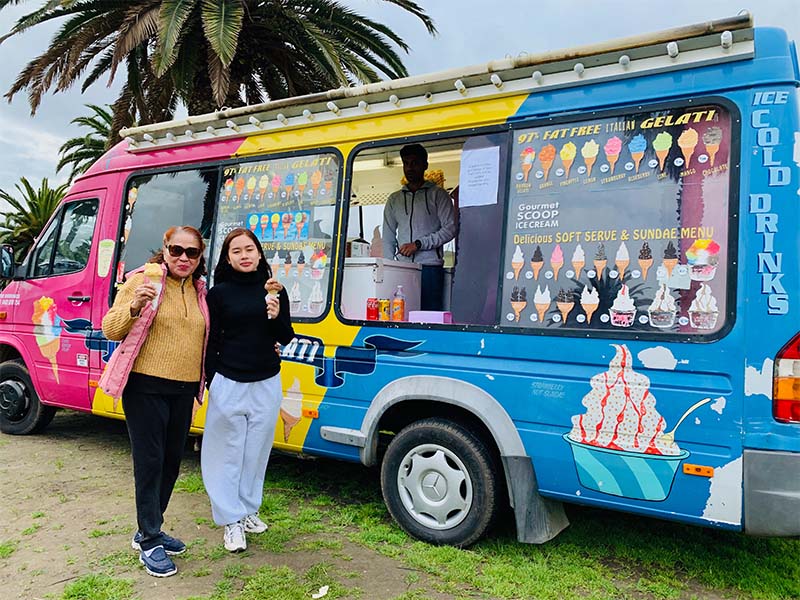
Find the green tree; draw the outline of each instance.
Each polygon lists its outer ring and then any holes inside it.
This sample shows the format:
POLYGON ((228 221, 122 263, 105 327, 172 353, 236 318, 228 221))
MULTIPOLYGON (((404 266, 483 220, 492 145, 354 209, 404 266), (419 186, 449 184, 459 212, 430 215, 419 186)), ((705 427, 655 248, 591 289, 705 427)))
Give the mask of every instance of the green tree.
POLYGON ((70 123, 89 129, 89 133, 81 137, 75 137, 68 139, 59 149, 60 159, 55 172, 58 172, 67 165, 71 165, 71 173, 69 177, 69 182, 84 172, 105 153, 109 146, 113 117, 110 107, 105 108, 91 104, 84 105, 94 113, 88 116, 75 117, 70 123))
MULTIPOLYGON (((380 73, 392 79, 408 75, 396 48, 408 52, 408 45, 387 26, 356 13, 336 0, 132 0, 125 2, 102 0, 42 0, 39 8, 20 18, 0 42, 42 23, 63 18, 64 22, 44 52, 26 65, 6 95, 8 99, 25 90, 34 114, 47 90, 64 91, 80 80, 82 92, 103 76, 111 82, 120 68, 127 78, 113 107, 113 140, 121 127, 171 119, 179 101, 185 104, 191 114, 208 113, 222 106, 233 107, 359 83, 379 81, 380 73)), ((382 0, 417 16, 432 35, 437 32, 432 20, 418 4, 411 0, 382 0)), ((0 8, 21 3, 26 0, 0 0, 0 8)))
POLYGON ((0 223, 0 241, 11 245, 14 249, 16 257, 20 259, 25 255, 56 209, 67 191, 68 183, 51 189, 47 178, 43 179, 39 188, 35 189, 25 177, 21 177, 19 183, 15 184, 17 191, 16 196, 0 188, 0 200, 7 202, 11 207, 11 211, 7 212, 0 223))

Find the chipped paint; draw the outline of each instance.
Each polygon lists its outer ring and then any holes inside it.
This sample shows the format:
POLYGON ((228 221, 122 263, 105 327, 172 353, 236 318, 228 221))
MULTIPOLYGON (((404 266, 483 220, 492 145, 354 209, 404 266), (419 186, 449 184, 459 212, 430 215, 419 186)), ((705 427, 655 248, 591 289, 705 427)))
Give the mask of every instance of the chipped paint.
POLYGON ((740 457, 731 462, 715 469, 714 474, 710 481, 709 497, 702 517, 718 523, 740 524, 742 511, 742 458, 740 457))
POLYGON ((709 407, 720 415, 721 415, 726 405, 726 399, 721 396, 716 398, 713 404, 709 407))
POLYGON ((674 370, 678 362, 672 353, 668 348, 661 346, 656 346, 651 348, 647 348, 639 352, 637 356, 644 366, 648 368, 668 370, 674 370))
POLYGON ((763 395, 769 399, 772 397, 773 377, 773 360, 766 357, 760 370, 752 366, 746 365, 745 372, 745 396, 759 395, 763 395))

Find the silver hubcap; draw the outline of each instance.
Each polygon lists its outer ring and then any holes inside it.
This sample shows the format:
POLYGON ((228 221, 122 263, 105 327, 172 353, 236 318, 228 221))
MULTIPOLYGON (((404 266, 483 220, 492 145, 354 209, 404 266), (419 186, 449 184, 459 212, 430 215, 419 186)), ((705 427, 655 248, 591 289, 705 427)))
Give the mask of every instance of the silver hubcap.
POLYGON ((404 456, 401 462, 397 477, 398 488, 403 505, 411 516, 422 525, 431 529, 444 530, 455 527, 465 519, 472 505, 473 499, 473 490, 471 480, 464 464, 455 454, 445 447, 434 444, 426 444, 415 447, 404 456))

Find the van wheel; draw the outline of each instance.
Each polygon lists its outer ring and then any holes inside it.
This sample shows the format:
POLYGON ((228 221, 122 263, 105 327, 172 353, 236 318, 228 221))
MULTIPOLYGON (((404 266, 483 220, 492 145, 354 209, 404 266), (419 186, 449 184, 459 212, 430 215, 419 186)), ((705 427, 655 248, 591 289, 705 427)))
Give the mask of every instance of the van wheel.
POLYGON ((473 544, 484 534, 494 520, 499 506, 499 494, 496 475, 499 471, 483 440, 460 424, 445 419, 431 418, 413 423, 396 435, 388 447, 382 463, 381 480, 383 497, 389 512, 402 529, 416 538, 435 544, 447 544, 461 547, 473 544))
POLYGON ((46 406, 41 403, 31 381, 27 367, 21 359, 15 359, 0 363, 0 431, 7 434, 24 435, 40 431, 50 423, 56 411, 55 407, 46 406))

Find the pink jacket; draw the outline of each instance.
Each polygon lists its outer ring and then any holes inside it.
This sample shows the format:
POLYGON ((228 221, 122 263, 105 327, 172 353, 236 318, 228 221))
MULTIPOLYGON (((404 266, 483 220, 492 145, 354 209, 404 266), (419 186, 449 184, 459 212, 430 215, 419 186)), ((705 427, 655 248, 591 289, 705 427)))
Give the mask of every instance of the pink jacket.
MULTIPOLYGON (((157 311, 153 309, 151 303, 147 303, 140 313, 140 317, 135 321, 126 337, 113 353, 98 383, 99 387, 107 394, 115 399, 120 398, 126 385, 135 360, 146 338, 157 311)), ((197 401, 202 404, 205 381, 205 375, 204 366, 210 326, 209 312, 206 301, 207 292, 204 280, 194 279, 194 284, 197 294, 199 307, 204 319, 206 330, 203 347, 200 385, 197 401)), ((167 268, 162 264, 162 285, 157 304, 161 302, 166 286, 167 268)), ((129 276, 142 271, 145 267, 141 267, 128 274, 129 276)))

